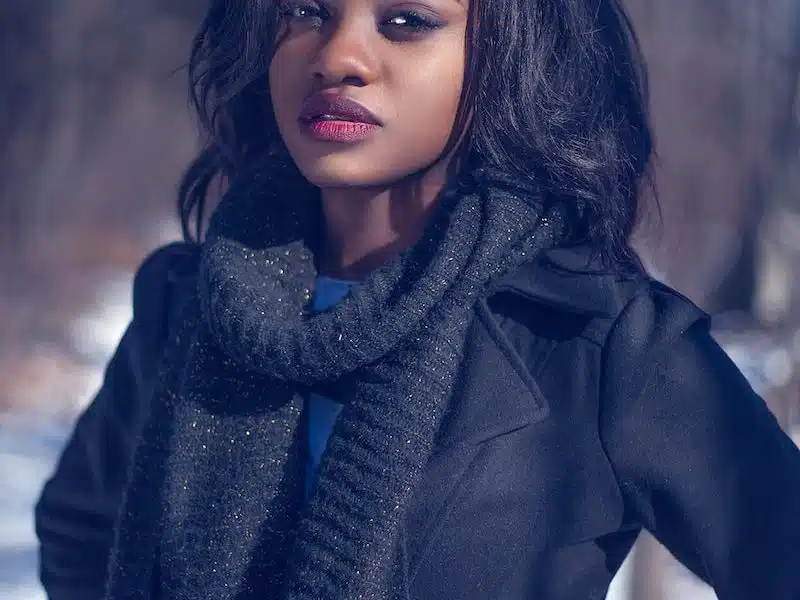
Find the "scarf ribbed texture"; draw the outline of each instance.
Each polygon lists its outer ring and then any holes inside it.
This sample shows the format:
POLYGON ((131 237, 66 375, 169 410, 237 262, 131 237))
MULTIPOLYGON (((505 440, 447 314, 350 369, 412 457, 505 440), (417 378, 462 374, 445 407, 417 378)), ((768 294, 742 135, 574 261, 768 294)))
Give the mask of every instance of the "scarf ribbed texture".
POLYGON ((307 184, 293 164, 276 160, 239 178, 214 213, 202 252, 196 297, 187 303, 162 365, 162 374, 136 456, 116 534, 106 595, 107 600, 389 600, 403 595, 397 536, 406 507, 435 444, 437 433, 455 390, 475 303, 492 280, 559 242, 564 234, 562 206, 550 205, 544 213, 541 194, 492 169, 478 168, 441 193, 422 238, 390 263, 376 270, 332 309, 313 315, 309 309, 317 269, 322 218, 319 194, 307 184), (344 404, 325 450, 309 504, 303 504, 304 441, 300 418, 305 396, 312 389, 323 390, 344 404))

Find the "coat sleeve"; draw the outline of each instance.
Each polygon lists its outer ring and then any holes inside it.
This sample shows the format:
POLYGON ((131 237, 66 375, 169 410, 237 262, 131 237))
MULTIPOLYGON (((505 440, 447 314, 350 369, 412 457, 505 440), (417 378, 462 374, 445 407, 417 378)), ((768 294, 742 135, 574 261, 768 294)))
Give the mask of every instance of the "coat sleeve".
POLYGON ((662 290, 636 299, 629 306, 612 336, 607 356, 601 415, 602 436, 628 505, 644 526, 679 560, 714 588, 719 600, 787 600, 800 598, 800 452, 762 400, 709 333, 709 320, 687 300, 662 290))
POLYGON ((188 245, 174 244, 157 250, 140 267, 134 279, 133 292, 133 318, 106 368, 102 386, 88 407, 79 418, 50 479, 46 482, 35 507, 35 527, 39 542, 40 579, 50 600, 94 600, 102 597, 108 556, 112 542, 113 528, 137 437, 145 416, 147 399, 154 383, 166 336, 171 272, 186 255, 188 245))

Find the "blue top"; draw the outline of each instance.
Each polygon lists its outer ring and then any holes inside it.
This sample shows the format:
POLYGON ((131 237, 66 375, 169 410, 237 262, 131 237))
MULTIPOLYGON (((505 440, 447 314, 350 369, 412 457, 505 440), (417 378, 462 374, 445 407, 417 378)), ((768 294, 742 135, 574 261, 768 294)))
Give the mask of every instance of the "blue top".
MULTIPOLYGON (((313 487, 317 470, 323 453, 325 449, 336 419, 343 405, 327 397, 313 393, 309 395, 307 408, 308 412, 309 435, 308 440, 309 459, 306 469, 306 501, 310 497, 313 487)), ((312 303, 312 310, 317 312, 322 311, 336 304, 347 295, 349 287, 357 282, 330 278, 326 276, 318 276, 312 303)))

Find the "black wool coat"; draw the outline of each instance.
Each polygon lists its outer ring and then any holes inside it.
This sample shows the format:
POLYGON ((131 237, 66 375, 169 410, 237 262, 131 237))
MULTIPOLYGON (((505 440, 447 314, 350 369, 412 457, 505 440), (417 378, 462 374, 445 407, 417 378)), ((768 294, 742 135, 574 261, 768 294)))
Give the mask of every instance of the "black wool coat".
MULTIPOLYGON (((600 600, 642 528, 651 531, 680 561, 713 586, 720 600, 800 600, 800 452, 710 335, 708 316, 675 291, 645 276, 619 277, 588 261, 585 248, 554 249, 498 280, 478 305, 469 338, 466 372, 401 530, 407 600, 600 600)), ((196 246, 178 243, 158 250, 139 268, 134 285, 134 317, 107 369, 102 389, 78 421, 52 478, 46 483, 35 510, 43 583, 51 600, 95 600, 102 597, 108 555, 128 469, 177 305, 193 288, 198 255, 196 246)))

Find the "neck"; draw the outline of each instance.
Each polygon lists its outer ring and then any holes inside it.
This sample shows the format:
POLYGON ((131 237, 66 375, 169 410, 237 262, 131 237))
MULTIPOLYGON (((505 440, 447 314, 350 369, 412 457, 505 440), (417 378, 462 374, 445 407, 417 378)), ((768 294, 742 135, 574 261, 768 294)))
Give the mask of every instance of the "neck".
POLYGON ((413 245, 422 235, 439 193, 445 183, 445 169, 431 169, 424 173, 388 186, 364 188, 323 188, 321 192, 325 222, 325 237, 319 274, 342 279, 363 279, 373 270, 390 261, 398 254, 413 245))

